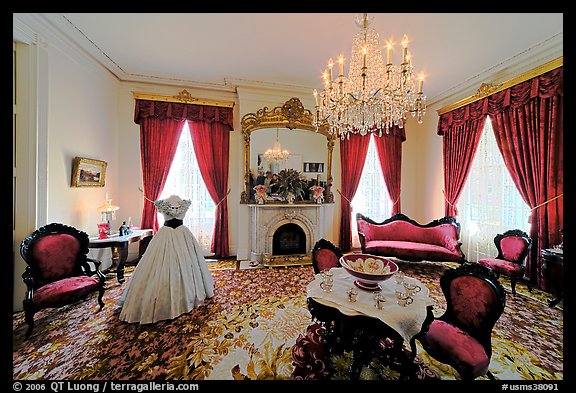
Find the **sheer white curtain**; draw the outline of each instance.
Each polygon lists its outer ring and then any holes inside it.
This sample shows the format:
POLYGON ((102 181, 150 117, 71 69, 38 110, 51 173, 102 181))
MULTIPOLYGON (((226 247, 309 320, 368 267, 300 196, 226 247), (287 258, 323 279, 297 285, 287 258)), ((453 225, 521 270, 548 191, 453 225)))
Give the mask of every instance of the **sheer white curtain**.
POLYGON ((497 145, 489 117, 485 125, 478 149, 471 168, 470 173, 457 206, 458 212, 458 219, 461 224, 461 230, 462 250, 470 262, 487 257, 494 257, 498 254, 494 243, 494 238, 498 233, 502 233, 510 229, 519 229, 529 233, 530 227, 528 220, 530 209, 527 204, 523 201, 510 176, 497 145))
MULTIPOLYGON (((178 195, 184 199, 190 199, 192 203, 188 211, 184 220, 184 224, 191 230, 201 246, 205 256, 211 255, 210 249, 215 221, 215 205, 207 191, 206 187, 201 175, 195 156, 188 126, 188 122, 185 122, 176 153, 164 188, 161 194, 160 199, 166 198, 173 194, 178 195)), ((159 213, 158 217, 160 226, 164 221, 163 216, 159 213)))
POLYGON ((369 145, 367 155, 358 189, 352 201, 352 215, 351 219, 352 227, 352 247, 356 249, 360 247, 356 222, 356 213, 361 213, 375 221, 380 222, 390 217, 392 205, 382 173, 374 140, 375 136, 370 136, 371 139, 369 145))

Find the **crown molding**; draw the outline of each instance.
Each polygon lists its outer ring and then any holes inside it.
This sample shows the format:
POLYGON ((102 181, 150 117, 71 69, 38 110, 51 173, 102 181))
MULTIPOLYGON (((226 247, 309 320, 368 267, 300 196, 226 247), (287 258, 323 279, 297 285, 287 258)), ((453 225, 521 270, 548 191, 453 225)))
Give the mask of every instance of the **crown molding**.
POLYGON ((563 66, 563 57, 560 57, 539 66, 533 69, 511 78, 499 84, 493 84, 483 83, 475 94, 442 108, 437 111, 439 115, 446 113, 474 102, 482 99, 496 93, 504 90, 555 69, 563 66))
POLYGON ((463 82, 445 90, 445 91, 431 98, 429 96, 427 106, 429 110, 437 110, 452 105, 473 95, 478 91, 481 85, 499 85, 519 75, 530 71, 536 68, 563 56, 563 33, 561 32, 541 42, 536 44, 525 50, 487 69, 463 82))
MULTIPOLYGON (((195 81, 195 80, 159 77, 154 76, 128 73, 87 37, 61 13, 35 13, 37 14, 14 14, 14 37, 17 38, 17 33, 24 40, 36 42, 37 38, 36 34, 16 17, 22 15, 27 19, 32 18, 45 26, 50 26, 53 33, 57 33, 58 38, 102 67, 120 82, 153 84, 200 89, 227 92, 236 92, 240 90, 258 92, 265 95, 281 95, 285 98, 294 96, 305 97, 310 96, 313 87, 227 77, 220 83, 195 81)), ((563 33, 561 32, 495 65, 464 81, 446 89, 441 93, 427 99, 427 108, 432 110, 441 108, 472 95, 476 92, 481 84, 498 84, 504 81, 554 59, 563 56, 563 33)))
POLYGON ((237 78, 230 78, 228 77, 224 79, 228 85, 234 86, 236 90, 240 89, 260 92, 264 94, 277 94, 277 92, 285 92, 292 96, 297 95, 312 95, 313 88, 309 86, 296 85, 283 83, 252 80, 237 78))
POLYGON ((19 31, 27 31, 27 37, 34 37, 30 44, 34 44, 40 48, 47 50, 49 47, 53 47, 60 51, 78 64, 89 69, 99 73, 113 80, 118 81, 114 74, 107 68, 103 66, 92 58, 79 46, 70 38, 68 34, 57 27, 60 14, 26 13, 13 14, 14 34, 15 39, 17 34, 16 27, 18 26, 19 31))
POLYGON ((119 82, 126 82, 167 85, 180 87, 187 86, 200 89, 226 91, 234 91, 234 87, 226 85, 226 83, 214 83, 175 78, 165 78, 147 75, 135 74, 129 73, 124 70, 121 65, 115 62, 101 49, 92 41, 81 32, 78 28, 61 13, 49 13, 45 14, 35 14, 47 24, 59 33, 60 38, 65 37, 69 45, 73 45, 76 50, 81 52, 113 75, 119 82))
POLYGON ((15 13, 13 16, 13 40, 27 44, 37 44, 37 34, 24 22, 21 19, 22 14, 15 13))

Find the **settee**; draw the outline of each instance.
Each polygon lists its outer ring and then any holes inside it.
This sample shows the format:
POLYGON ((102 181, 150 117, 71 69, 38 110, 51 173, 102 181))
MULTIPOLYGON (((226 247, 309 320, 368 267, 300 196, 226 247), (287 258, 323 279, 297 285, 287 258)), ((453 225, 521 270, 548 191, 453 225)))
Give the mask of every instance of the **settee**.
POLYGON ((454 217, 446 216, 424 225, 420 224, 403 214, 399 213, 380 223, 376 222, 358 212, 356 218, 359 237, 363 254, 364 253, 382 256, 396 257, 403 260, 412 261, 428 260, 433 261, 452 261, 464 263, 465 257, 461 249, 460 232, 460 225, 454 217))

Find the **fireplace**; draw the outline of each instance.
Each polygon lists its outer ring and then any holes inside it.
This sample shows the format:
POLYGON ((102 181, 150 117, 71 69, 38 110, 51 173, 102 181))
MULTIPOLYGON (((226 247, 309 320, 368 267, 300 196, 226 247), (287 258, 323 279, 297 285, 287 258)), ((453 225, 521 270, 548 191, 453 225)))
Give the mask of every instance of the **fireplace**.
POLYGON ((302 254, 306 254, 306 236, 303 229, 299 225, 292 223, 288 223, 279 227, 275 232, 273 236, 273 255, 281 255, 302 254))
MULTIPOLYGON (((301 264, 302 256, 309 257, 315 243, 321 238, 325 236, 324 229, 324 212, 325 206, 321 204, 250 204, 250 259, 268 266, 273 265, 282 265, 292 257, 298 260, 292 264, 301 264), (271 259, 276 261, 271 263, 271 259)), ((290 261, 286 265, 291 265, 290 261)))

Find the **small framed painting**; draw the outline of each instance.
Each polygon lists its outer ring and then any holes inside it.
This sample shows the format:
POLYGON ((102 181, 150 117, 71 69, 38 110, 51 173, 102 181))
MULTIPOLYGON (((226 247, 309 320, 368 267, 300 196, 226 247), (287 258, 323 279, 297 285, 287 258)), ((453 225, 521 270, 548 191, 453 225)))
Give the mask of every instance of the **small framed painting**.
POLYGON ((314 173, 323 173, 324 171, 324 163, 323 163, 304 162, 304 165, 303 172, 314 173))
POLYGON ((75 157, 73 161, 71 187, 105 187, 105 179, 107 164, 105 161, 79 157, 75 157))

